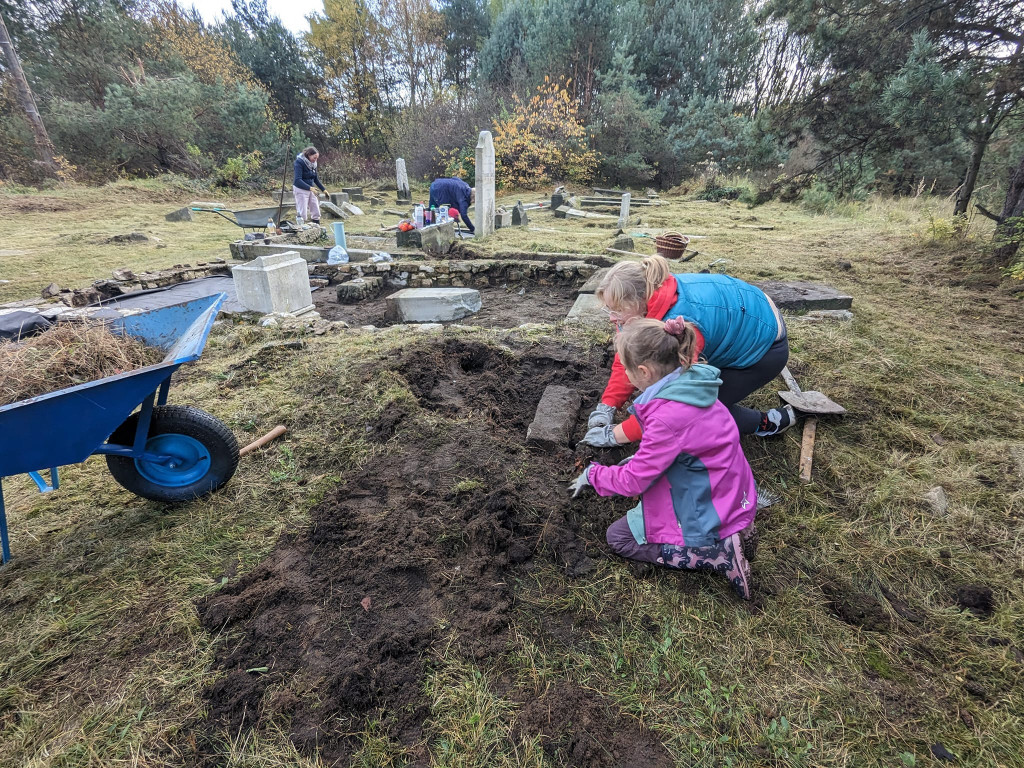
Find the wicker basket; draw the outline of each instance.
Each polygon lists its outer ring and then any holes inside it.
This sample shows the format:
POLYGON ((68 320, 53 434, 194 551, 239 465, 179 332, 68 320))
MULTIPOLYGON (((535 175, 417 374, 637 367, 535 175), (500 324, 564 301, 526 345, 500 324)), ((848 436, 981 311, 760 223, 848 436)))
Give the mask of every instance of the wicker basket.
POLYGON ((677 232, 667 232, 655 238, 657 253, 667 259, 681 259, 689 243, 689 238, 677 232))

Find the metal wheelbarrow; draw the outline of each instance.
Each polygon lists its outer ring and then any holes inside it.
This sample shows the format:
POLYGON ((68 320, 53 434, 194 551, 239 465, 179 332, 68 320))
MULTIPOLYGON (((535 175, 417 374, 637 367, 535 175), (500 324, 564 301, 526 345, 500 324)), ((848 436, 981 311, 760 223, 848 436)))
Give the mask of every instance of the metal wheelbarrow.
POLYGON ((275 227, 280 227, 280 220, 286 211, 291 207, 286 205, 279 208, 275 207, 234 210, 218 207, 191 207, 191 211, 213 213, 238 226, 243 229, 266 230, 268 220, 273 220, 275 227), (231 218, 224 214, 231 214, 231 218))
POLYGON ((58 466, 82 462, 92 455, 105 455, 109 471, 120 485, 139 496, 162 502, 180 502, 200 497, 221 488, 234 475, 240 457, 235 435, 221 422, 198 407, 166 405, 172 375, 182 364, 199 359, 226 293, 221 293, 180 304, 116 319, 109 324, 112 332, 130 335, 166 352, 163 362, 56 391, 0 407, 0 544, 3 564, 11 559, 2 485, 4 477, 28 472, 42 494, 59 488, 58 466), (49 468, 49 482, 40 472, 49 468))

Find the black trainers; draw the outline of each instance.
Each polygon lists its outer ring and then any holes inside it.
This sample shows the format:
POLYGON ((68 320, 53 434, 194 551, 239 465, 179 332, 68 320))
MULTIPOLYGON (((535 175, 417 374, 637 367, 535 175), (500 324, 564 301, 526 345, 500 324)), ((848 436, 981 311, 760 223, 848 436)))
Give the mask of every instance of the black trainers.
POLYGON ((796 422, 796 414, 792 406, 786 405, 778 409, 772 409, 767 412, 762 414, 761 422, 758 429, 754 434, 761 437, 777 435, 783 433, 796 422))

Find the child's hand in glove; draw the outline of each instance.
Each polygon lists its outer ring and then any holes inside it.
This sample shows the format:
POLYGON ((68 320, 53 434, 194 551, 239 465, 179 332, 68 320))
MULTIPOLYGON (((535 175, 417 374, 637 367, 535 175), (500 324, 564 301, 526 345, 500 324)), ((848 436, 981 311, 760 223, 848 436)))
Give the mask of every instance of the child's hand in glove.
POLYGON ((590 486, 589 477, 589 471, 592 465, 588 465, 586 469, 570 484, 569 488, 572 498, 576 498, 584 488, 590 486))
POLYGON ((594 447, 603 448, 613 448, 619 445, 614 433, 614 426, 610 424, 603 426, 597 426, 588 430, 581 442, 585 443, 594 447))
POLYGON ((612 424, 616 408, 603 403, 599 403, 589 416, 588 423, 588 430, 601 426, 606 426, 612 424))

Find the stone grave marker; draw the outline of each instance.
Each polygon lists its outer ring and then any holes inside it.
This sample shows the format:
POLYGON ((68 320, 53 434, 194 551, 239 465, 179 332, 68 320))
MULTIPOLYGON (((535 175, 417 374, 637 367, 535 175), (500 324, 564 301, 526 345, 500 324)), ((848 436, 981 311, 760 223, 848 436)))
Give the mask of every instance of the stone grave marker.
POLYGON ((494 233, 495 199, 495 156, 492 136, 490 131, 481 131, 476 148, 476 217, 477 221, 476 232, 476 238, 480 239, 494 233))
POLYGON ((572 432, 581 404, 581 397, 579 393, 567 387, 550 384, 545 390, 538 405, 534 418, 527 431, 527 442, 549 449, 567 447, 572 436, 572 432))
POLYGON ((772 282, 761 283, 757 286, 769 296, 780 310, 802 311, 807 310, 836 310, 851 309, 853 298, 827 285, 799 281, 789 282, 772 282))
POLYGON ((403 158, 397 158, 396 163, 397 201, 400 202, 411 202, 411 194, 405 162, 403 158))
POLYGON ((164 219, 170 222, 189 222, 193 221, 193 217, 191 209, 187 207, 185 207, 167 214, 164 219))
POLYGON ((580 293, 567 316, 566 321, 572 323, 578 323, 587 327, 604 328, 610 327, 608 316, 603 310, 603 305, 594 294, 586 293, 580 293))
POLYGON ((496 211, 494 217, 494 226, 495 230, 511 226, 512 222, 512 213, 501 206, 496 211))
POLYGON ((627 226, 628 222, 630 207, 631 194, 627 192, 621 196, 621 204, 618 225, 620 229, 624 229, 627 226))
POLYGON ((408 323, 433 323, 457 320, 468 316, 478 311, 481 307, 481 298, 478 290, 467 288, 406 288, 386 297, 386 316, 389 321, 408 323))
POLYGON ((308 275, 307 261, 291 250, 284 253, 260 256, 249 263, 233 267, 232 274, 238 301, 247 309, 267 314, 276 313, 299 315, 313 310, 313 305, 308 275))
POLYGON ((520 200, 512 210, 512 226, 527 226, 529 222, 526 210, 521 201, 520 200))

